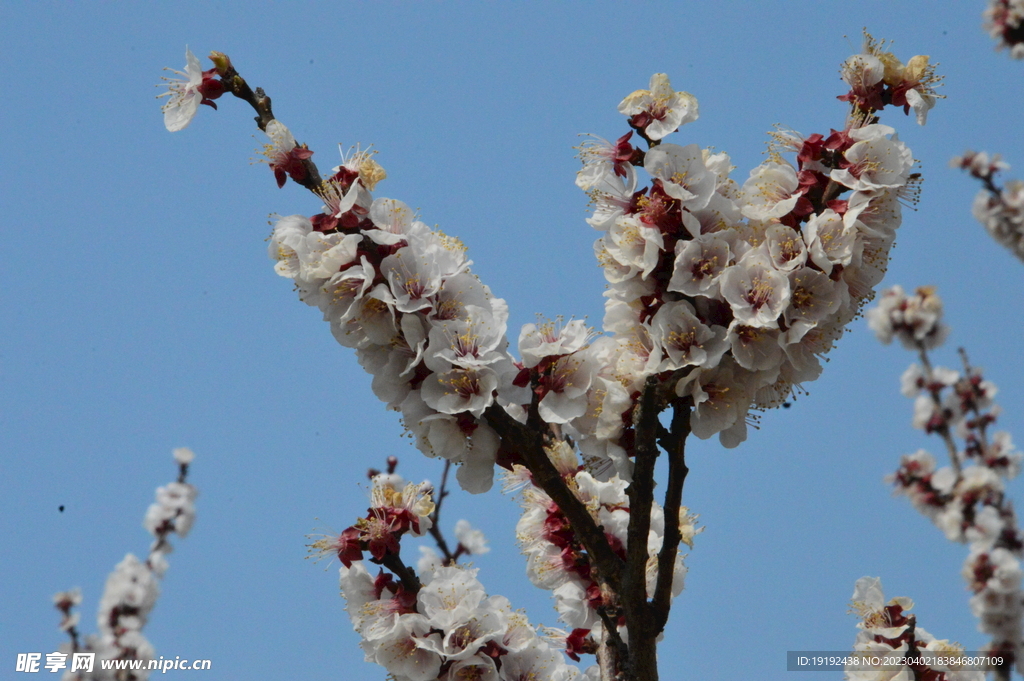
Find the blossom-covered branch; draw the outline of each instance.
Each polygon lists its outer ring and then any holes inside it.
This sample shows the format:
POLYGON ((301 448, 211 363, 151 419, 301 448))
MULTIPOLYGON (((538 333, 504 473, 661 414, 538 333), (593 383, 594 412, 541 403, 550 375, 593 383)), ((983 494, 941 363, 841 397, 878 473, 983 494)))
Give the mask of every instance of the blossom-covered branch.
POLYGON ((961 646, 946 639, 938 640, 917 624, 916 616, 909 614, 914 602, 907 597, 899 597, 886 601, 879 578, 865 577, 857 580, 851 602, 851 612, 857 614, 861 619, 852 657, 856 660, 846 665, 844 678, 850 681, 984 681, 986 665, 969 665, 961 646))
POLYGON ((128 553, 108 577, 101 599, 97 619, 99 631, 81 642, 78 630, 79 614, 71 610, 82 601, 80 588, 54 595, 54 604, 62 614, 61 630, 67 632, 71 640, 60 648, 62 653, 93 653, 92 666, 89 670, 68 670, 63 677, 66 681, 97 681, 115 678, 119 681, 143 681, 150 676, 145 664, 142 669, 132 669, 127 664, 119 670, 104 669, 97 661, 147 661, 155 659, 154 650, 142 631, 159 595, 159 582, 168 568, 166 557, 174 549, 169 542, 169 535, 187 536, 195 520, 194 502, 198 494, 196 488, 186 482, 189 467, 195 455, 188 448, 178 448, 172 452, 179 469, 177 480, 156 489, 156 501, 147 509, 142 525, 155 537, 146 560, 141 562, 133 553, 128 553))
POLYGON ((371 492, 371 505, 366 515, 338 535, 326 535, 308 545, 312 557, 336 556, 347 568, 355 561, 363 560, 365 552, 370 554, 368 560, 388 568, 400 579, 406 589, 414 595, 420 587, 420 582, 414 571, 400 559, 400 541, 404 534, 419 538, 430 532, 443 554, 443 558, 427 547, 421 547, 422 556, 419 565, 430 567, 455 565, 459 557, 465 554, 477 555, 489 552, 487 541, 482 532, 475 530, 465 519, 456 523, 455 532, 458 542, 455 552, 449 550, 447 542, 438 526, 440 503, 434 504, 434 493, 438 493, 439 503, 446 493, 443 481, 439 493, 428 481, 417 485, 407 482, 396 473, 397 457, 391 456, 385 473, 370 468, 371 492))
MULTIPOLYGON (((569 651, 598 654, 602 678, 657 679, 655 647, 684 572, 677 546, 694 535, 692 516, 681 506, 688 433, 733 447, 745 440, 750 412, 782 405, 797 387, 821 374, 820 357, 832 347, 881 281, 900 218, 900 201, 915 201, 920 180, 910 151, 878 117, 884 108, 897 105, 923 122, 936 100, 934 69, 924 55, 903 63, 869 36, 864 51, 842 67, 851 111, 842 130, 807 136, 777 132, 770 158, 741 186, 730 178, 729 156, 664 140, 699 114, 695 96, 674 89, 662 73, 618 104, 630 130, 611 144, 595 137, 579 149, 584 166, 575 180, 596 206, 588 223, 603 233, 594 248, 609 284, 602 337, 580 320, 540 321, 520 329, 517 360, 508 350, 508 306, 472 273, 462 242, 426 226, 402 201, 372 196, 385 173, 368 151, 352 150, 325 180, 306 170, 311 150, 297 144, 258 89, 255 104, 225 55, 212 56, 228 90, 252 104, 273 144, 264 152, 280 186, 291 177, 323 200, 320 214, 283 216, 274 227, 269 251, 278 274, 294 281, 300 300, 319 309, 340 344, 354 349, 378 397, 401 416, 421 452, 457 465, 456 479, 474 494, 491 488, 496 465, 526 484, 526 517, 539 505, 548 523, 526 531, 525 549, 565 610, 579 611, 569 651), (654 502, 655 462, 664 449, 671 459, 664 508, 654 502), (674 416, 667 430, 658 417, 669 408, 674 416), (629 143, 635 133, 647 149, 629 143)), ((374 501, 370 514, 350 530, 339 553, 350 572, 366 551, 393 571, 406 593, 421 593, 422 583, 397 558, 395 529, 418 534, 430 520, 422 490, 404 490, 374 501)), ((175 87, 195 100, 206 72, 175 87)))
POLYGON ((962 156, 954 157, 951 162, 951 166, 962 168, 973 177, 981 181, 983 186, 976 196, 972 209, 975 217, 998 243, 1008 249, 1019 259, 1024 260, 1024 183, 1019 180, 1010 180, 1002 188, 995 183, 995 174, 1010 167, 998 154, 990 156, 985 152, 976 152, 968 151, 962 156))
MULTIPOLYGON (((353 626, 361 636, 366 659, 384 666, 394 678, 427 681, 435 679, 495 679, 500 671, 503 679, 547 679, 568 681, 579 677, 579 671, 566 664, 560 651, 539 635, 522 614, 513 611, 504 596, 488 597, 476 577, 479 571, 462 568, 426 550, 418 564, 419 576, 400 559, 400 543, 403 536, 424 536, 437 518, 429 483, 409 484, 396 474, 390 457, 388 473, 379 473, 372 478, 371 505, 367 516, 337 536, 324 537, 309 545, 312 556, 336 556, 342 561, 341 584, 353 626), (391 571, 371 576, 366 563, 375 563, 391 571)), ((487 551, 482 535, 460 520, 456 530, 460 545, 455 554, 487 551)))
POLYGON ((1007 49, 1013 59, 1024 59, 1024 0, 989 0, 988 6, 983 13, 984 27, 997 43, 997 50, 1007 49))
POLYGON ((988 650, 1004 657, 1006 663, 996 670, 997 678, 1008 679, 1014 664, 1024 671, 1024 593, 1022 589, 1024 538, 1011 503, 1004 495, 1005 481, 1019 474, 1024 457, 1015 448, 1007 431, 989 432, 1000 411, 993 400, 997 386, 984 378, 981 369, 971 365, 961 348, 962 371, 932 365, 928 353, 942 343, 949 331, 942 322, 942 303, 932 288, 923 288, 909 296, 896 286, 884 293, 878 307, 868 311, 869 324, 884 343, 897 337, 906 348, 918 352, 922 363, 912 364, 902 376, 902 394, 915 400, 913 426, 942 436, 949 453, 951 465, 939 468, 933 455, 924 450, 901 457, 899 470, 889 479, 895 484, 895 493, 907 496, 915 508, 935 523, 951 541, 969 544, 970 552, 961 571, 972 593, 971 610, 979 620, 979 630, 993 638, 988 650))

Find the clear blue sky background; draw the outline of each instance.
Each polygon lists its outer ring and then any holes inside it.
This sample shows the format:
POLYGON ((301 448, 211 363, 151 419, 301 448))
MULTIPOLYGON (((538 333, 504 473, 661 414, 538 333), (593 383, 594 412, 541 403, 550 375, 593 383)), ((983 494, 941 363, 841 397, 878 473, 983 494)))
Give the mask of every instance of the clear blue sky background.
MULTIPOLYGON (((49 596, 73 585, 84 589, 83 629, 91 632, 105 577, 126 552, 147 551, 141 519, 156 486, 173 478, 172 447, 190 445, 197 453, 191 480, 201 489, 195 531, 178 545, 146 633, 161 656, 212 659, 203 679, 382 679, 383 669, 364 663, 338 593, 336 568, 304 562, 304 535, 321 526, 341 530, 366 508, 364 471, 394 454, 409 479, 438 478, 441 470, 402 439, 396 415, 382 409, 352 353, 336 345, 316 311, 302 305, 265 256, 268 214, 316 213, 320 203, 294 184, 278 191, 267 168, 248 162, 263 141, 243 103, 226 97, 177 135, 164 131, 155 89, 163 66, 182 68, 186 43, 199 55, 224 50, 252 84, 265 87, 281 120, 314 149, 322 170, 336 164, 336 144, 374 143, 389 175, 376 194, 401 199, 468 245, 478 275, 511 305, 510 337, 537 313, 601 319, 603 280, 593 262, 585 196, 573 185, 577 132, 614 138, 626 130, 617 102, 660 70, 700 100, 701 119, 672 138, 730 152, 738 182, 763 158, 765 134, 777 122, 808 134, 843 125, 838 65, 860 45, 861 27, 896 41, 897 55, 930 54, 948 78, 926 128, 894 113, 886 117, 919 158, 926 180, 920 210, 907 212, 886 284, 939 285, 954 331, 938 362, 952 364, 960 343, 1002 388, 1003 426, 1024 440, 1021 322, 1024 267, 988 239, 969 213, 976 185, 946 163, 969 146, 1000 151, 1024 174, 1024 65, 998 53, 980 27, 983 3, 864 2, 625 3, 4 3, 0 8, 0 64, 5 75, 0 114, 0 211, 5 254, 0 289, 0 678, 12 678, 16 652, 51 652, 63 641, 49 596)), ((859 320, 831 356, 824 375, 789 411, 769 412, 741 448, 725 451, 714 442, 694 442, 684 500, 707 527, 690 555, 687 589, 676 602, 661 651, 663 679, 784 679, 787 649, 849 650, 857 630, 846 603, 859 576, 881 576, 888 594, 913 597, 921 626, 976 650, 982 643, 959 572, 967 548, 952 544, 881 482, 903 453, 941 445, 910 429, 911 402, 898 395, 898 377, 912 357, 897 347, 882 348, 859 320)), ((517 506, 496 491, 480 498, 457 494, 446 502, 444 526, 466 516, 488 533, 495 550, 477 560, 485 586, 527 609, 534 623, 558 624, 546 594, 529 587, 513 537, 517 506)))

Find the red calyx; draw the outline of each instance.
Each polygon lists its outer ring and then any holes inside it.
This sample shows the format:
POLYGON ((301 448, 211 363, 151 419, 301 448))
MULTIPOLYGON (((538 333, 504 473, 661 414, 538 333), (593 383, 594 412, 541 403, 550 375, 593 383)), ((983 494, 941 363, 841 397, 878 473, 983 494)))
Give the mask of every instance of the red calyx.
POLYGON ((475 417, 468 413, 463 412, 456 415, 456 422, 461 432, 467 436, 472 436, 479 424, 476 421, 475 417))
POLYGON ((833 151, 843 152, 854 144, 855 140, 850 137, 849 130, 845 130, 839 131, 832 129, 829 137, 824 142, 824 148, 833 151))
POLYGON ((801 166, 808 162, 816 160, 820 157, 824 148, 824 136, 818 133, 814 133, 805 139, 797 156, 797 161, 801 166))
POLYGON ((325 214, 318 214, 310 218, 314 231, 324 233, 331 233, 337 230, 339 219, 336 217, 325 214))
POLYGON ((484 646, 477 651, 478 653, 496 660, 507 653, 508 651, 503 648, 495 641, 491 640, 484 646))
POLYGON ((374 581, 375 597, 378 601, 386 588, 393 592, 397 592, 398 588, 398 583, 394 581, 394 576, 388 573, 385 573, 382 568, 374 581))
POLYGON ((566 647, 565 651, 566 655, 575 661, 580 662, 579 654, 590 654, 594 652, 594 646, 587 638, 592 630, 576 628, 566 638, 566 647))
POLYGON ((827 202, 827 207, 829 208, 839 215, 843 215, 847 212, 849 203, 847 200, 837 199, 827 202))
POLYGON ((350 170, 342 165, 335 174, 330 179, 337 182, 342 189, 347 191, 358 177, 358 172, 354 170, 350 170))
POLYGON ((989 559, 988 554, 982 554, 976 562, 972 573, 972 583, 971 587, 976 593, 984 588, 989 579, 995 574, 995 567, 989 559))
POLYGON ((544 539, 563 549, 567 548, 572 546, 575 535, 568 522, 560 512, 549 513, 544 523, 544 539))
POLYGON ((217 110, 216 104, 212 101, 223 95, 226 90, 223 83, 215 77, 217 73, 217 69, 211 69, 202 73, 202 80, 197 90, 202 97, 201 104, 206 104, 217 110))
POLYGON ((628 141, 631 137, 633 133, 630 131, 618 139, 615 144, 612 159, 615 174, 621 177, 625 177, 626 173, 625 164, 630 163, 635 151, 632 146, 628 141))
POLYGON ((350 527, 342 532, 339 538, 337 554, 339 559, 345 567, 351 567, 353 561, 362 560, 362 554, 360 537, 361 533, 356 527, 350 527))
POLYGON ((882 109, 885 105, 885 87, 882 81, 864 91, 858 92, 852 89, 847 94, 838 96, 837 99, 844 101, 851 102, 861 110, 870 112, 882 109))
POLYGON ((584 579, 590 579, 591 570, 588 558, 584 555, 576 551, 571 547, 566 547, 562 549, 560 556, 562 561, 562 566, 566 571, 577 575, 584 579))
POLYGON ((894 604, 885 606, 884 609, 891 627, 899 627, 907 624, 908 618, 902 614, 903 610, 902 606, 894 604))
POLYGON ((941 413, 937 412, 927 421, 924 429, 926 433, 930 434, 936 432, 940 432, 946 429, 947 425, 945 419, 941 413))
POLYGON ((301 184, 307 178, 308 174, 303 162, 311 157, 314 152, 307 148, 297 146, 289 152, 283 162, 279 163, 271 163, 270 166, 274 173, 279 188, 283 187, 286 181, 286 177, 290 177, 294 181, 301 184))
POLYGON ((400 582, 397 586, 398 591, 391 601, 396 604, 396 611, 401 614, 411 614, 417 612, 416 604, 417 602, 417 594, 407 591, 400 582))
POLYGON ((654 120, 653 116, 647 111, 643 111, 634 115, 628 119, 628 124, 632 127, 640 131, 645 131, 647 126, 654 120))
POLYGON ((1015 553, 1024 549, 1024 542, 1016 528, 1010 527, 1004 527, 1000 535, 997 545, 1004 547, 1015 553))
POLYGON ((368 550, 376 561, 381 561, 389 553, 396 554, 400 551, 398 537, 393 533, 387 533, 387 535, 379 538, 370 539, 367 543, 368 545, 368 550))

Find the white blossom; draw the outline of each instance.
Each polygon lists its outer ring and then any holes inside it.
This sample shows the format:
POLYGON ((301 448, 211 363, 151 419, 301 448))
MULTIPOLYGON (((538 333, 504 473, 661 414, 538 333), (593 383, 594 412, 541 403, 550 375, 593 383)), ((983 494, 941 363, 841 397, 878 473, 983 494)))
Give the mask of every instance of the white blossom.
POLYGON ((625 98, 618 106, 619 112, 630 117, 639 114, 646 114, 651 120, 645 127, 645 133, 651 140, 659 140, 671 133, 684 124, 696 120, 698 116, 698 106, 696 98, 685 92, 673 90, 666 74, 656 73, 651 78, 648 90, 637 90, 625 98))
POLYGON ((188 126, 196 114, 204 97, 200 90, 203 80, 203 71, 199 61, 190 50, 186 47, 186 64, 184 72, 172 70, 176 74, 183 76, 184 80, 164 78, 170 90, 159 97, 170 97, 162 107, 166 129, 171 132, 177 132, 188 126))

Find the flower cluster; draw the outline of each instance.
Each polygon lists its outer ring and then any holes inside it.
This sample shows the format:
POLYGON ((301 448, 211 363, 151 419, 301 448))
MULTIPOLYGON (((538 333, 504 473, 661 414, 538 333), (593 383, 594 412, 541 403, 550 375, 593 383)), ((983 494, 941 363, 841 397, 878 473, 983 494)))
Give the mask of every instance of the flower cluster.
POLYGON ((894 337, 898 338, 905 348, 912 350, 935 348, 944 341, 950 330, 941 321, 943 303, 932 287, 919 287, 913 295, 909 295, 898 285, 884 291, 877 306, 867 311, 868 324, 882 343, 890 344, 894 337))
POLYGON ((993 638, 990 650, 1021 666, 1024 600, 1020 559, 1024 557, 1024 534, 1018 526, 1013 506, 1004 498, 1005 481, 1019 474, 1024 457, 1013 445, 1009 432, 990 432, 1000 410, 993 400, 998 388, 984 377, 980 368, 971 366, 962 350, 964 371, 932 365, 927 352, 938 345, 947 332, 935 333, 941 327, 942 305, 932 289, 920 289, 916 296, 906 297, 898 287, 886 292, 879 307, 869 311, 869 321, 883 342, 898 334, 906 347, 920 352, 921 364, 911 364, 901 379, 903 395, 915 400, 913 426, 943 438, 951 459, 951 466, 938 467, 935 457, 925 450, 901 457, 899 470, 888 479, 895 484, 895 493, 907 496, 915 508, 937 525, 949 540, 969 544, 970 552, 961 571, 973 595, 970 608, 979 619, 979 629, 993 638))
MULTIPOLYGON (((578 653, 595 650, 597 642, 603 641, 604 627, 613 623, 623 641, 629 639, 624 620, 600 588, 589 556, 556 503, 540 489, 531 484, 531 476, 522 466, 516 466, 506 477, 509 489, 521 488, 520 498, 523 514, 516 528, 517 539, 527 559, 527 576, 536 587, 552 591, 560 618, 572 631, 567 641, 567 654, 578 660, 578 653)), ((580 466, 568 444, 559 441, 548 448, 548 453, 568 486, 587 509, 603 531, 614 552, 625 562, 630 509, 630 500, 626 492, 627 483, 617 476, 603 483, 580 466)), ((648 557, 645 573, 647 598, 653 597, 658 576, 658 555, 664 543, 665 517, 661 506, 655 502, 651 510, 646 550, 648 557)), ((697 517, 682 506, 679 510, 679 524, 682 541, 692 548, 693 538, 704 528, 696 529, 697 517)), ((676 553, 670 594, 674 598, 682 591, 686 572, 683 554, 676 553)))
MULTIPOLYGON (((294 280, 301 300, 320 309, 339 343, 355 349, 361 365, 373 375, 373 392, 391 408, 402 411, 403 420, 424 453, 462 464, 457 475, 463 488, 482 493, 491 486, 499 439, 481 417, 502 388, 515 395, 512 384, 519 370, 506 351, 507 305, 468 271, 471 264, 460 241, 426 227, 402 201, 372 197, 371 191, 385 174, 369 152, 355 151, 320 186, 319 192, 325 203, 322 213, 310 219, 296 214, 277 220, 268 250, 278 274, 294 280)), ((295 150, 294 141, 279 122, 272 130, 287 143, 267 153, 275 170, 288 167, 287 155, 295 150)))
POLYGON ((905 65, 886 49, 885 41, 876 41, 866 31, 863 53, 851 57, 842 65, 842 78, 851 86, 850 92, 838 98, 844 101, 849 101, 855 106, 859 115, 868 116, 888 105, 902 106, 907 114, 912 108, 919 124, 925 124, 928 112, 940 97, 935 90, 941 83, 942 77, 935 74, 934 66, 925 55, 916 55, 905 65))
POLYGON ((270 139, 270 143, 264 146, 262 154, 266 157, 266 161, 274 173, 278 188, 283 187, 289 177, 297 183, 303 183, 307 179, 309 171, 308 166, 303 162, 312 157, 314 152, 302 145, 298 144, 288 128, 275 119, 267 124, 265 132, 270 139))
POLYGON ((366 660, 382 665, 396 681, 476 681, 568 681, 598 678, 595 667, 584 674, 566 663, 563 653, 537 634, 521 611, 513 611, 508 600, 501 596, 488 596, 477 578, 477 570, 453 566, 436 568, 416 594, 412 593, 383 571, 373 578, 361 560, 341 568, 341 585, 353 626, 361 636, 366 660))
POLYGON ((920 123, 934 102, 934 78, 926 57, 915 57, 906 67, 870 39, 865 53, 847 60, 843 70, 855 111, 844 130, 807 136, 778 131, 768 160, 753 170, 742 186, 728 177, 732 169, 728 155, 664 142, 667 124, 678 125, 697 118, 697 103, 691 95, 673 92, 665 74, 655 74, 648 89, 631 94, 620 106, 637 134, 648 142, 647 152, 630 146, 630 133, 609 144, 597 137, 579 147, 584 166, 576 180, 596 206, 587 223, 603 233, 594 248, 609 284, 604 321, 605 337, 572 362, 575 390, 586 389, 572 404, 585 415, 570 421, 585 453, 614 460, 620 475, 629 476, 628 466, 621 465, 632 434, 624 423, 646 378, 655 375, 693 403, 692 432, 703 439, 718 434, 725 447, 745 440, 748 410, 778 406, 788 399, 794 386, 817 378, 821 371, 820 357, 830 349, 882 280, 901 215, 900 200, 914 200, 919 180, 911 153, 890 127, 878 123, 874 113, 889 103, 915 109, 920 123), (638 190, 640 167, 649 175, 650 185, 638 190), (796 152, 795 166, 782 157, 785 151, 796 152))
POLYGON ((936 664, 930 665, 925 662, 929 654, 946 661, 963 656, 963 647, 945 640, 938 640, 916 624, 916 617, 907 614, 914 604, 909 598, 899 597, 886 601, 879 578, 863 577, 857 581, 851 603, 851 610, 861 618, 853 653, 860 661, 846 666, 845 678, 849 681, 908 681, 912 679, 927 679, 931 681, 984 681, 984 672, 961 665, 936 664), (886 664, 901 659, 902 664, 886 664))
POLYGON ((400 539, 406 533, 414 537, 424 536, 434 524, 431 515, 435 510, 430 484, 425 482, 420 484, 408 483, 393 473, 379 474, 372 477, 371 504, 366 515, 336 537, 324 537, 309 546, 314 555, 336 555, 346 567, 351 567, 353 562, 363 560, 363 552, 369 552, 374 563, 382 563, 388 555, 398 557, 400 539))
POLYGON ((394 472, 396 460, 390 456, 387 473, 373 471, 370 514, 336 537, 322 538, 309 546, 313 556, 336 555, 341 561, 341 587, 354 628, 359 635, 367 661, 382 665, 396 681, 419 681, 475 679, 518 681, 568 681, 587 677, 567 664, 561 650, 539 636, 522 613, 513 611, 506 597, 489 597, 477 578, 478 571, 453 564, 462 553, 479 554, 488 551, 483 534, 461 519, 456 526, 458 548, 450 560, 444 560, 431 549, 421 547, 423 555, 418 564, 419 576, 403 564, 398 554, 402 535, 421 536, 430 529, 436 518, 430 483, 408 484, 394 472), (391 572, 380 570, 375 578, 369 573, 367 562, 385 565, 391 572), (363 552, 371 553, 364 562, 363 552))
MULTIPOLYGON (((69 634, 71 642, 62 646, 61 653, 94 652, 98 660, 151 660, 155 658, 154 650, 142 631, 159 595, 159 578, 163 576, 168 566, 165 556, 173 550, 168 538, 173 532, 185 538, 195 519, 196 488, 184 481, 194 453, 186 448, 174 449, 173 456, 179 467, 179 475, 177 480, 157 489, 155 501, 146 512, 143 525, 154 537, 147 559, 143 562, 133 554, 128 553, 108 577, 100 602, 97 620, 99 634, 88 636, 83 644, 79 643, 77 628, 79 614, 71 612, 71 608, 81 603, 81 592, 77 589, 56 594, 53 602, 62 614, 61 630, 69 634)), ((91 673, 67 671, 63 677, 65 681, 122 681, 121 672, 103 669, 97 662, 91 673)), ((126 679, 143 681, 150 675, 147 669, 131 671, 126 679)))
POLYGON ((972 208, 974 216, 997 242, 1008 249, 1019 259, 1024 260, 1024 182, 1017 180, 1011 180, 1001 187, 995 184, 994 177, 996 172, 1009 169, 1009 165, 1001 160, 998 154, 989 157, 988 153, 967 151, 963 156, 955 157, 951 160, 951 166, 963 169, 983 183, 983 187, 977 194, 972 208))
MULTIPOLYGON (((882 278, 900 215, 899 199, 913 197, 917 182, 912 155, 892 131, 870 116, 889 102, 916 108, 920 119, 934 101, 927 57, 915 57, 907 67, 869 40, 868 51, 843 68, 854 93, 865 83, 888 89, 880 101, 852 98, 857 114, 844 130, 822 135, 777 134, 777 148, 741 188, 729 178, 729 156, 661 142, 672 130, 698 117, 695 97, 673 90, 666 76, 656 73, 648 89, 632 93, 618 107, 650 148, 645 152, 631 146, 629 133, 612 145, 596 139, 580 149, 585 163, 576 180, 597 205, 589 224, 606 233, 594 247, 610 284, 604 324, 608 336, 599 339, 579 321, 526 325, 519 336, 520 365, 507 352, 505 303, 471 275, 462 244, 420 223, 404 203, 369 194, 383 173, 366 152, 357 152, 315 189, 326 203, 320 216, 280 218, 271 237, 270 253, 279 274, 294 280, 302 300, 321 309, 339 343, 356 349, 362 365, 374 375, 373 391, 392 408, 399 410, 422 451, 460 464, 459 483, 474 492, 489 489, 499 442, 483 415, 496 401, 522 420, 533 390, 542 422, 564 427, 588 458, 601 461, 602 478, 614 471, 629 480, 632 435, 629 414, 646 378, 655 374, 695 405, 691 427, 702 439, 717 434, 728 447, 745 439, 748 409, 777 406, 787 399, 794 385, 815 379, 821 371, 819 357, 830 349, 882 278), (651 188, 638 191, 637 167, 651 175, 651 188), (797 152, 795 167, 781 158, 782 149, 797 152)), ((266 130, 276 142, 265 152, 279 180, 303 168, 293 137, 281 123, 272 120, 266 130)))
POLYGON ((997 43, 997 49, 1008 49, 1013 59, 1024 59, 1024 0, 989 0, 989 4, 983 13, 984 27, 997 43))
MULTIPOLYGON (((462 244, 420 223, 404 203, 369 194, 383 173, 366 152, 357 152, 315 189, 326 202, 320 216, 280 218, 271 237, 270 254, 280 275, 294 279, 301 299, 320 308, 339 342, 356 349, 362 365, 374 375, 374 393, 401 413, 422 452, 460 463, 459 482, 467 489, 481 492, 490 486, 499 441, 482 415, 496 400, 522 419, 533 388, 542 422, 564 426, 588 458, 603 460, 602 477, 614 471, 629 480, 632 453, 629 414, 647 376, 660 375, 678 395, 694 401, 693 432, 704 439, 716 434, 732 447, 745 439, 748 409, 777 406, 787 399, 794 385, 815 379, 821 371, 819 356, 828 351, 882 279, 900 216, 900 199, 913 199, 918 181, 912 155, 889 127, 874 122, 873 112, 891 103, 917 109, 920 121, 935 99, 927 57, 915 57, 907 67, 869 40, 867 51, 844 67, 857 113, 845 129, 823 136, 779 132, 775 150, 742 187, 729 178, 729 156, 661 142, 669 133, 698 116, 695 97, 672 89, 667 76, 655 74, 649 88, 627 96, 618 108, 651 147, 645 152, 630 145, 628 133, 613 144, 596 139, 580 148, 584 166, 576 180, 597 205, 588 222, 605 234, 594 247, 610 284, 603 329, 610 335, 599 339, 579 321, 525 325, 520 335, 521 365, 506 352, 506 304, 470 274, 462 244), (651 176, 651 187, 637 191, 639 166, 651 176), (863 86, 887 88, 867 106, 863 86), (782 159, 783 150, 796 151, 796 167, 782 159)), ((276 143, 266 152, 279 182, 302 166, 293 137, 274 120, 266 128, 276 143)))

